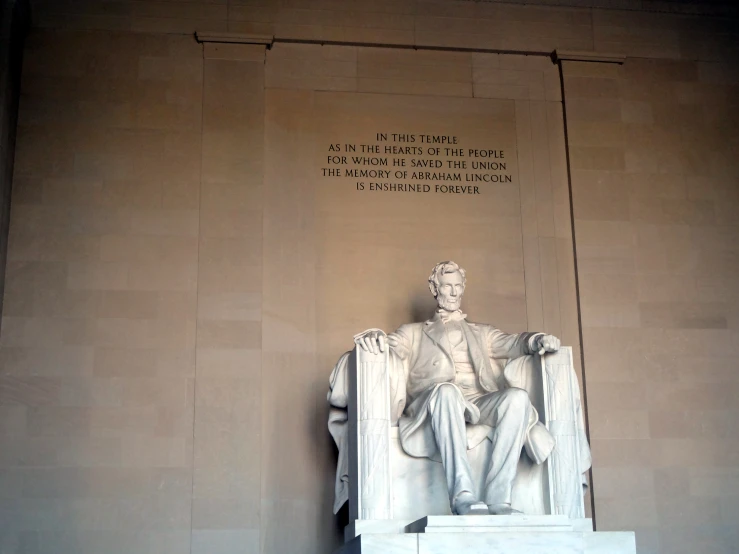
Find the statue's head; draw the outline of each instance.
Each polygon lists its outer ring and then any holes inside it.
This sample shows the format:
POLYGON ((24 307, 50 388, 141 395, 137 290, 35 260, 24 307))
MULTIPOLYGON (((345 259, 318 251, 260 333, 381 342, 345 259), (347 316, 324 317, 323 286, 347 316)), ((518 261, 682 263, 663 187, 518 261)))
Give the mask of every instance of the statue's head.
POLYGON ((454 261, 445 261, 437 264, 433 269, 428 279, 429 285, 429 289, 436 299, 439 307, 449 311, 454 311, 460 309, 466 283, 466 275, 465 270, 460 267, 454 261))

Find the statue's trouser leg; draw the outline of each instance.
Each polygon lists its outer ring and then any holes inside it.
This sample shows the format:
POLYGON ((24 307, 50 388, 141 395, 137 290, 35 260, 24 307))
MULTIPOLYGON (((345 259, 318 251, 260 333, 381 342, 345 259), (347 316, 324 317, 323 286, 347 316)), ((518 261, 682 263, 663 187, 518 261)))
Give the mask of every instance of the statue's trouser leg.
POLYGON ((526 437, 526 433, 531 407, 531 402, 525 389, 510 388, 480 397, 474 401, 480 410, 480 422, 494 426, 492 456, 484 487, 484 502, 489 505, 511 502, 513 482, 515 478, 518 463, 526 437))
POLYGON ((432 394, 428 406, 431 418, 431 424, 441 457, 446 476, 450 501, 452 506, 456 496, 465 491, 475 494, 467 452, 467 441, 464 414, 465 406, 461 392, 453 385, 441 385, 432 394))

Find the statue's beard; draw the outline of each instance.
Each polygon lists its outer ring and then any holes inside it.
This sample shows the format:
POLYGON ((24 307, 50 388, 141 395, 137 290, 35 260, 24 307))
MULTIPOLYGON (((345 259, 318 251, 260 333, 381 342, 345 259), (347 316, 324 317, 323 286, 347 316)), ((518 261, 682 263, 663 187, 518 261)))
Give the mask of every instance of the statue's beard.
POLYGON ((437 298, 438 307, 447 311, 452 312, 460 309, 461 305, 461 297, 457 297, 456 302, 450 298, 437 298))

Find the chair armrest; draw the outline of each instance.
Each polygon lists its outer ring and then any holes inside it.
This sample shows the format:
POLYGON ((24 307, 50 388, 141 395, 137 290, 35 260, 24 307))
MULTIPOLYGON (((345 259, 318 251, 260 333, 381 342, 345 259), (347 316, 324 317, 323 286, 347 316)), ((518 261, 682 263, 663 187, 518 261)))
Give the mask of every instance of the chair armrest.
POLYGON ((392 502, 391 475, 389 449, 391 418, 388 352, 377 354, 368 353, 356 346, 350 357, 349 372, 349 490, 350 520, 363 519, 392 519, 392 502))
POLYGON ((582 482, 582 472, 588 468, 582 467, 581 457, 582 447, 588 448, 587 444, 581 445, 582 416, 579 387, 573 365, 571 347, 561 347, 558 352, 546 354, 541 357, 544 404, 544 423, 557 443, 547 462, 549 490, 550 513, 554 515, 566 515, 572 518, 585 518, 582 482))

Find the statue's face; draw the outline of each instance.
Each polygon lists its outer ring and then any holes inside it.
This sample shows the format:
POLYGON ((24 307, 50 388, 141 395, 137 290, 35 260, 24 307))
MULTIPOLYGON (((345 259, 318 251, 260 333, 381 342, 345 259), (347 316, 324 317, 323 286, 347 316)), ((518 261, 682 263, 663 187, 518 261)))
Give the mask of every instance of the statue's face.
POLYGON ((442 274, 439 279, 439 284, 437 288, 437 303, 440 308, 449 311, 454 311, 460 309, 461 302, 465 287, 462 275, 457 271, 450 273, 442 274))

